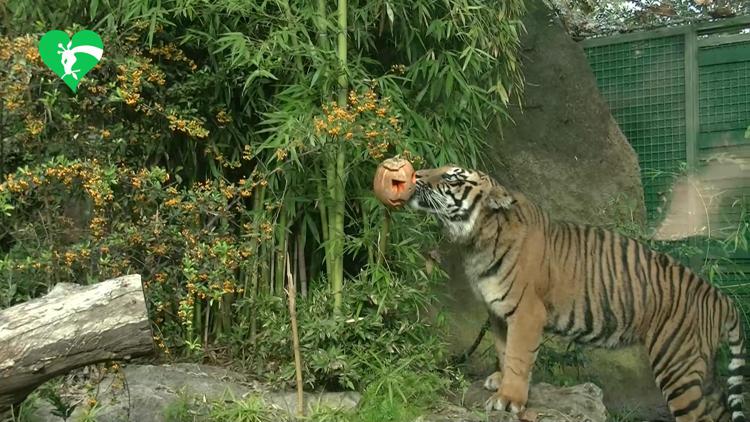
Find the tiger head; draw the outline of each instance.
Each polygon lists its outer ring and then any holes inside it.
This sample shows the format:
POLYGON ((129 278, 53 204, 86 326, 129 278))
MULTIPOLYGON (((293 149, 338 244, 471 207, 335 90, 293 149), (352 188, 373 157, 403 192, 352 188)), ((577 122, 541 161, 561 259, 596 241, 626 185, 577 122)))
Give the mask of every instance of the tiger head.
POLYGON ((490 177, 479 171, 466 169, 452 165, 437 168, 420 170, 415 173, 415 191, 408 203, 411 208, 434 214, 442 223, 448 235, 455 241, 465 240, 469 238, 474 231, 475 227, 487 214, 510 209, 515 200, 509 192, 490 177))

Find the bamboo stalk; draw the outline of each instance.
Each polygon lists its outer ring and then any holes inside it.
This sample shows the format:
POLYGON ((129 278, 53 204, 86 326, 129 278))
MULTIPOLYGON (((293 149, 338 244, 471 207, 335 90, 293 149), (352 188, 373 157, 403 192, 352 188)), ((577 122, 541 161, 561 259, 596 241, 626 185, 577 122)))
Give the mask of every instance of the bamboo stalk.
POLYGON ((336 210, 335 206, 337 197, 336 192, 336 164, 333 157, 327 157, 327 172, 326 170, 328 191, 331 196, 331 200, 326 200, 325 205, 327 209, 326 213, 328 217, 328 239, 325 244, 327 265, 327 278, 330 284, 331 293, 335 296, 336 292, 336 271, 337 267, 336 246, 336 238, 337 232, 335 228, 336 224, 336 210))
POLYGON ((338 153, 337 162, 336 198, 335 207, 335 220, 334 228, 335 232, 334 253, 334 307, 335 312, 340 312, 342 301, 343 277, 344 231, 345 192, 344 173, 344 165, 345 155, 343 145, 341 145, 338 153))
POLYGON ((250 326, 250 343, 254 348, 257 344, 257 316, 256 309, 257 305, 258 289, 258 258, 256 253, 254 260, 253 269, 251 275, 251 305, 249 310, 250 326))
POLYGON ((270 241, 271 244, 264 245, 264 256, 268 256, 268 261, 264 267, 267 273, 263 278, 267 285, 267 292, 271 295, 277 294, 274 289, 275 287, 275 273, 277 270, 276 266, 275 243, 276 238, 272 234, 270 241))
POLYGON ((326 0, 317 0, 317 16, 318 38, 318 44, 321 49, 327 49, 328 45, 328 36, 325 29, 326 9, 326 0))
MULTIPOLYGON (((196 297, 194 303, 194 313, 193 318, 194 322, 193 326, 195 327, 193 331, 198 338, 200 338, 202 330, 202 326, 203 322, 202 315, 203 301, 196 297)), ((190 341, 193 341, 193 333, 190 333, 190 341)))
MULTIPOLYGON (((231 305, 233 298, 233 293, 223 293, 224 289, 223 282, 221 286, 222 294, 219 298, 216 305, 216 310, 214 316, 215 321, 214 326, 215 328, 213 334, 214 338, 218 338, 220 334, 227 332, 230 325, 231 315, 231 305)), ((227 217, 221 217, 220 220, 223 225, 229 225, 227 217)), ((232 202, 230 202, 226 209, 229 210, 232 206, 232 202)))
POLYGON ((295 281, 292 277, 290 269, 290 261, 288 253, 286 255, 286 271, 288 279, 288 286, 287 290, 288 296, 288 303, 290 315, 294 358, 295 362, 295 369, 297 389, 297 417, 304 417, 304 408, 303 385, 301 356, 297 323, 296 302, 296 292, 295 281))
POLYGON ((326 276, 330 283, 332 271, 331 264, 330 246, 328 243, 330 235, 329 231, 328 216, 327 209, 329 205, 323 187, 323 183, 318 183, 318 197, 320 209, 321 223, 324 251, 324 258, 326 266, 326 276))
POLYGON ((268 242, 263 242, 260 246, 263 259, 261 262, 261 276, 259 282, 259 295, 266 294, 270 294, 272 278, 271 278, 273 267, 272 269, 273 261, 273 242, 274 238, 272 235, 268 242))
POLYGON ((345 71, 347 67, 347 20, 348 16, 347 11, 347 0, 338 0, 338 37, 337 41, 338 57, 340 68, 338 101, 340 107, 346 105, 348 84, 347 76, 345 71))
POLYGON ((278 240, 277 238, 276 261, 275 266, 276 270, 274 276, 274 292, 279 295, 283 292, 284 278, 284 273, 283 269, 286 250, 287 236, 288 238, 287 229, 287 216, 286 209, 282 206, 279 211, 280 215, 277 232, 278 240))
POLYGON ((213 311, 213 318, 211 318, 212 331, 209 331, 209 334, 211 334, 212 338, 216 338, 222 331, 223 324, 222 319, 221 313, 223 308, 222 299, 220 296, 219 298, 211 308, 213 311))
MULTIPOLYGON (((5 123, 4 102, 2 98, 0 98, 0 139, 5 139, 5 123)), ((4 142, 0 142, 0 177, 5 177, 5 153, 4 142)), ((3 21, 5 21, 6 17, 5 13, 3 13, 3 21)), ((324 4, 324 0, 319 0, 319 2, 324 4)), ((8 26, 3 26, 6 28, 8 26)))
POLYGON ((249 268, 252 266, 252 261, 254 258, 254 256, 249 256, 247 260, 246 260, 240 264, 240 275, 238 279, 242 280, 243 290, 241 297, 246 299, 250 293, 250 282, 251 281, 250 272, 249 268))
POLYGON ((206 312, 205 319, 203 345, 204 349, 204 351, 208 344, 209 329, 210 325, 209 326, 210 318, 210 313, 212 306, 212 304, 210 300, 205 308, 206 312))
MULTIPOLYGON (((333 273, 332 260, 332 248, 329 242, 330 236, 329 228, 330 224, 328 211, 330 203, 326 194, 332 192, 335 168, 332 164, 332 160, 324 153, 324 158, 326 169, 326 182, 327 192, 324 191, 322 182, 317 184, 323 242, 324 250, 324 257, 326 268, 326 279, 331 283, 333 273)), ((317 0, 316 15, 316 24, 318 32, 318 47, 322 50, 327 50, 329 46, 328 35, 325 27, 325 23, 327 15, 326 10, 326 0, 317 0)))
MULTIPOLYGON (((258 281, 260 261, 260 251, 258 238, 261 234, 256 234, 251 241, 251 256, 250 281, 251 296, 250 319, 251 323, 250 334, 251 345, 255 346, 257 339, 257 318, 256 307, 258 292, 258 281)), ((259 218, 258 213, 260 212, 265 194, 265 187, 260 187, 253 200, 253 209, 255 213, 254 220, 253 229, 257 231, 259 218)))
POLYGON ((250 343, 255 346, 255 333, 253 330, 253 325, 255 317, 255 299, 254 301, 255 292, 250 290, 251 286, 250 282, 252 277, 250 268, 252 267, 252 263, 255 259, 254 255, 248 257, 249 263, 243 263, 241 267, 241 275, 243 282, 242 300, 243 306, 239 309, 245 312, 245 306, 246 308, 246 314, 242 316, 238 315, 238 318, 246 317, 245 321, 250 321, 251 327, 249 334, 250 343), (248 300, 250 297, 250 306, 247 306, 248 300))
POLYGON ((298 236, 297 247, 298 257, 297 262, 299 269, 299 275, 300 285, 302 297, 306 298, 308 290, 307 281, 307 270, 305 260, 306 229, 303 224, 298 236))
MULTIPOLYGON (((338 314, 341 308, 342 300, 343 276, 344 223, 345 203, 345 165, 346 155, 345 144, 337 145, 336 157, 333 172, 333 183, 334 209, 332 233, 334 262, 333 267, 333 275, 334 313, 338 314)), ((340 107, 345 107, 347 102, 348 79, 346 74, 347 64, 347 21, 348 15, 347 0, 338 0, 338 24, 337 53, 339 64, 339 81, 338 103, 340 107)))
POLYGON ((391 217, 390 210, 386 209, 384 213, 378 241, 378 250, 377 261, 378 265, 382 264, 385 258, 388 242, 390 235, 390 227, 391 217))
POLYGON ((231 312, 234 299, 234 292, 225 292, 221 297, 219 302, 220 314, 220 330, 213 334, 217 335, 219 334, 228 332, 231 325, 231 321, 232 317, 231 312))
POLYGON ((299 279, 299 267, 298 263, 299 259, 298 249, 299 237, 298 233, 294 235, 294 239, 289 241, 288 250, 292 251, 292 259, 293 261, 291 265, 292 271, 292 276, 295 281, 299 279))
MULTIPOLYGON (((330 238, 329 225, 329 208, 330 204, 328 200, 327 193, 332 192, 333 182, 335 167, 331 165, 333 161, 324 153, 324 158, 326 170, 326 186, 329 191, 325 192, 324 191, 322 182, 317 184, 323 242, 326 278, 330 284, 332 281, 333 270, 332 261, 332 248, 329 242, 330 238)), ((318 32, 318 48, 322 50, 328 50, 329 46, 328 36, 326 28, 326 20, 327 16, 326 9, 326 0, 317 0, 316 13, 316 24, 318 32)))
POLYGON ((232 306, 234 302, 235 294, 234 292, 227 292, 222 296, 221 309, 221 329, 220 333, 227 333, 232 324, 232 306))
MULTIPOLYGON (((369 269, 374 265, 375 261, 375 252, 371 242, 367 242, 367 264, 369 269)), ((370 225, 370 219, 364 207, 361 208, 362 213, 362 217, 363 227, 369 229, 370 225)))

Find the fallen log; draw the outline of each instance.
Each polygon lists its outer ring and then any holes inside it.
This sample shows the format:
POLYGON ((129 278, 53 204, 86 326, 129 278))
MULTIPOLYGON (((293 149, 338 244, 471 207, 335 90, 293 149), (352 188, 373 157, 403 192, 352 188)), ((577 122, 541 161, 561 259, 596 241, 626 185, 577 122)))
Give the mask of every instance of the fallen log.
POLYGON ((65 283, 56 285, 47 295, 0 311, 0 413, 21 401, 37 387, 48 380, 78 367, 110 360, 124 360, 153 353, 154 345, 140 275, 129 275, 87 286, 65 283))

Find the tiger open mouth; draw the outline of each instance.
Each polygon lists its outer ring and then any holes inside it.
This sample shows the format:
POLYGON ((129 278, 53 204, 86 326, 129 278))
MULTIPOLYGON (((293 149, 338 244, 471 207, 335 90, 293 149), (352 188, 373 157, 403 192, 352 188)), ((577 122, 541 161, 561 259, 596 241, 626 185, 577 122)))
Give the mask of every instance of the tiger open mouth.
POLYGON ((446 199, 442 196, 432 191, 427 187, 418 183, 416 186, 415 191, 411 198, 409 199, 408 204, 411 208, 418 210, 440 215, 445 214, 446 210, 446 199))

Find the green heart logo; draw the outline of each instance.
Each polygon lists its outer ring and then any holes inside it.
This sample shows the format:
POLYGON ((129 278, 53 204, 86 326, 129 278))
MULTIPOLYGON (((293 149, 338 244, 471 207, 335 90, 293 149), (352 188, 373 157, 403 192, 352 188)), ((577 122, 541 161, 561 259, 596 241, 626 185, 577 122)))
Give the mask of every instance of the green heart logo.
POLYGON ((58 30, 54 30, 46 33, 39 41, 39 53, 42 60, 54 73, 58 75, 73 92, 77 92, 77 87, 82 77, 97 65, 102 56, 103 50, 103 44, 99 35, 92 31, 88 30, 81 31, 75 34, 71 40, 65 32, 58 30))

